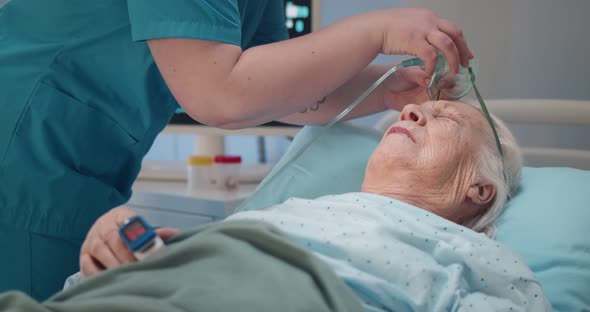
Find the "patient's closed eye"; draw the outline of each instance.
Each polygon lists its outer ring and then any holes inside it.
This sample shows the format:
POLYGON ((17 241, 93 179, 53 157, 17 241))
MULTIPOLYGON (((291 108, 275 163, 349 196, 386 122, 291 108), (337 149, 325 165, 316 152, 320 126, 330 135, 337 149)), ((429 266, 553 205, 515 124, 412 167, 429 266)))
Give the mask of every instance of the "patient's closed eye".
POLYGON ((452 121, 456 123, 460 123, 459 120, 461 120, 464 116, 465 115, 459 113, 456 111, 452 109, 446 109, 446 107, 435 107, 433 115, 435 118, 439 118, 448 120, 452 121))

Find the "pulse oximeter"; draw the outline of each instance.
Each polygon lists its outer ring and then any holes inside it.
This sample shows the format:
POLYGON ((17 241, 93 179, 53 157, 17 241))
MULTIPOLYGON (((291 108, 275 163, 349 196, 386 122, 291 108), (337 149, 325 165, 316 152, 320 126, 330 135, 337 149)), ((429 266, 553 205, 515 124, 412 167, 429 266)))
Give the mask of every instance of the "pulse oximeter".
POLYGON ((165 245, 162 239, 158 236, 153 227, 146 222, 141 216, 134 216, 124 221, 126 222, 119 227, 119 235, 130 250, 138 260, 141 260, 157 254, 165 249, 165 245))

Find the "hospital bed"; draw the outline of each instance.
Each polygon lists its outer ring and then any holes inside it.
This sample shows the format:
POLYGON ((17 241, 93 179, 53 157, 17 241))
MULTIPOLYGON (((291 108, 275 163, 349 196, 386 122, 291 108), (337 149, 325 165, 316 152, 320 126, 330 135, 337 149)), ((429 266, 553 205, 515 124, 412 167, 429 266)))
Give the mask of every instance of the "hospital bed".
MULTIPOLYGON (((506 244, 523 256, 528 265, 538 277, 553 308, 558 311, 590 311, 590 203, 590 150, 544 146, 524 146, 523 151, 525 163, 520 190, 509 202, 498 222, 497 240, 506 244)), ((387 113, 373 128, 349 123, 338 124, 330 129, 319 127, 306 127, 298 133, 285 155, 260 185, 255 193, 240 206, 238 210, 256 209, 282 202, 290 197, 315 198, 323 195, 359 191, 367 159, 380 140, 384 130, 397 119, 398 112, 387 113), (298 157, 295 157, 303 147, 308 149, 298 157)), ((531 99, 505 99, 485 101, 490 111, 511 125, 516 124, 533 127, 539 125, 575 127, 577 138, 587 143, 590 138, 590 101, 531 99)))
MULTIPOLYGON (((525 164, 520 189, 509 202, 498 222, 496 239, 519 253, 540 281, 548 300, 556 311, 590 311, 590 211, 588 201, 590 184, 590 151, 568 148, 523 146, 525 164)), ((237 210, 255 210, 282 202, 292 197, 313 199, 324 195, 360 191, 367 159, 381 139, 383 131, 397 119, 397 111, 386 114, 374 127, 363 126, 349 122, 338 124, 331 128, 307 126, 302 129, 294 139, 286 153, 255 191, 237 210), (306 152, 300 153, 304 147, 306 152)), ((509 123, 540 124, 557 124, 580 127, 579 136, 585 140, 590 132, 590 101, 552 100, 507 100, 488 100, 489 110, 509 123)))

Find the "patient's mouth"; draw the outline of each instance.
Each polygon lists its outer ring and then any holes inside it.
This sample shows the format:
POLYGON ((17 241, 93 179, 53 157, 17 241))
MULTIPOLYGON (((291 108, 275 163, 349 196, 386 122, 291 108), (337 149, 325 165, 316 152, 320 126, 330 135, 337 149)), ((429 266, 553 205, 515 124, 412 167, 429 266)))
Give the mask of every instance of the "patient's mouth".
POLYGON ((387 134, 389 135, 390 134, 399 133, 405 135, 412 140, 412 142, 416 143, 416 142, 410 131, 405 128, 397 126, 395 126, 390 128, 387 134))

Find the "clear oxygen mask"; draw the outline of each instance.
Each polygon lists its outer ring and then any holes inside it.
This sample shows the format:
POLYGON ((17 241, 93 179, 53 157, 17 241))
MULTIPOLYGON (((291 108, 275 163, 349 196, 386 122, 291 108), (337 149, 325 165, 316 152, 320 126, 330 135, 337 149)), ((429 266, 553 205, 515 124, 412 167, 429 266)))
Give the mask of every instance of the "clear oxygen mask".
POLYGON ((441 93, 450 99, 459 99, 468 94, 473 87, 473 83, 469 67, 475 76, 477 76, 477 72, 478 62, 474 59, 470 60, 468 69, 462 66, 459 67, 459 73, 456 73, 451 70, 448 63, 444 57, 439 53, 436 67, 434 73, 431 78, 430 84, 427 89, 427 92, 431 100, 439 99, 441 93))

